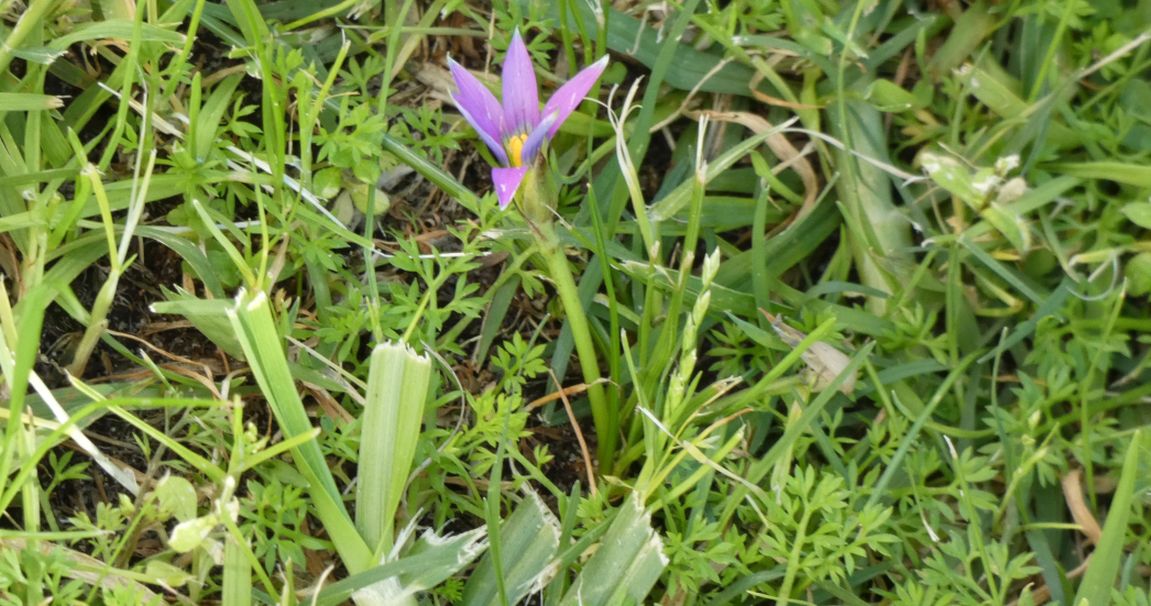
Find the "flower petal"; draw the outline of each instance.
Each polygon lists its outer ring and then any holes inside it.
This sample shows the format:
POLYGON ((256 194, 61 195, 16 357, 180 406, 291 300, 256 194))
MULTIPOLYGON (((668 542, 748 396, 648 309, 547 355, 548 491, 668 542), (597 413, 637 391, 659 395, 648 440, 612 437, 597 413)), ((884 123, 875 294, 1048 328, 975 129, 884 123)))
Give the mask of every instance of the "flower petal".
POLYGON ((609 59, 606 55, 601 59, 582 70, 555 92, 545 105, 543 112, 545 116, 555 113, 556 119, 548 134, 549 138, 553 137, 563 123, 583 100, 591 88, 599 78, 606 67, 609 59))
POLYGON ((522 132, 527 132, 534 128, 539 120, 539 107, 538 86, 529 54, 517 28, 508 49, 503 66, 502 74, 503 108, 504 113, 503 132, 504 138, 522 132))
MULTIPOLYGON (((482 129, 476 126, 476 131, 495 156, 498 163, 502 165, 508 164, 508 159, 503 146, 495 139, 482 129)), ((458 102, 453 94, 452 99, 456 104, 461 114, 470 123, 475 127, 476 122, 472 115, 458 102)))
POLYGON ((476 130, 502 164, 507 164, 506 154, 500 141, 502 137, 501 130, 502 110, 494 95, 471 73, 449 57, 448 62, 457 90, 449 95, 463 116, 476 130))
POLYGON ((492 173, 493 184, 496 191, 499 202, 500 208, 504 209, 509 205, 525 176, 528 171, 528 167, 501 168, 493 168, 492 173))
POLYGON ((548 139, 548 133, 555 122, 557 117, 555 113, 550 114, 546 114, 540 122, 530 134, 525 141, 521 152, 522 164, 525 166, 531 166, 544 141, 548 139))

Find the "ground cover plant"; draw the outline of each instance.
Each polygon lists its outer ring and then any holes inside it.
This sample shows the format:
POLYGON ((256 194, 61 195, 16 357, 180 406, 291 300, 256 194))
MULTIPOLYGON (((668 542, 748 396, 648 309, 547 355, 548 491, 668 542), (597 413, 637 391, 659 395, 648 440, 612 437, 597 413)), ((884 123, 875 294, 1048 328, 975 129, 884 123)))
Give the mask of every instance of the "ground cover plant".
POLYGON ((1151 367, 1151 167, 1151 3, 1144 0, 971 2, 682 0, 659 3, 426 0, 340 2, 0 0, 0 415, 0 598, 4 603, 187 604, 1151 604, 1151 367))

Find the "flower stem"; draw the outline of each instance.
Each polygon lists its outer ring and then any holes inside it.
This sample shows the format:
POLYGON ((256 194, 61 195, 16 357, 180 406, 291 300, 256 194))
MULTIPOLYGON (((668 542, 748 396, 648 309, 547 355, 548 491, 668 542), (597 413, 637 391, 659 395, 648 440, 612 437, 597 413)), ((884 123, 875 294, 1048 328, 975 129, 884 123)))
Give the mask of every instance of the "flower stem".
POLYGON ((585 311, 580 301, 577 285, 573 277, 561 244, 550 222, 545 222, 537 225, 541 253, 546 261, 548 270, 565 311, 579 360, 591 407, 593 420, 598 440, 597 457, 601 473, 611 473, 615 453, 618 429, 615 415, 608 405, 602 385, 598 359, 585 311))

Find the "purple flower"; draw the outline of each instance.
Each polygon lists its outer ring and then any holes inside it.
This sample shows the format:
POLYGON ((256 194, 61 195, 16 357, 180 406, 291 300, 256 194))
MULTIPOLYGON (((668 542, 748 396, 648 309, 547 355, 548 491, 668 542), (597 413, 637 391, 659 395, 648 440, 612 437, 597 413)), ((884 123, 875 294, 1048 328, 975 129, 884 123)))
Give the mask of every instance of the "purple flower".
POLYGON ((605 69, 608 59, 607 55, 581 71, 560 87, 540 111, 537 83, 528 51, 517 29, 514 33, 506 55, 502 73, 502 105, 489 90, 464 68, 449 58, 449 66, 457 88, 450 96, 465 119, 472 125, 500 163, 491 173, 501 209, 509 204, 546 141, 554 137, 560 126, 578 106, 605 69))

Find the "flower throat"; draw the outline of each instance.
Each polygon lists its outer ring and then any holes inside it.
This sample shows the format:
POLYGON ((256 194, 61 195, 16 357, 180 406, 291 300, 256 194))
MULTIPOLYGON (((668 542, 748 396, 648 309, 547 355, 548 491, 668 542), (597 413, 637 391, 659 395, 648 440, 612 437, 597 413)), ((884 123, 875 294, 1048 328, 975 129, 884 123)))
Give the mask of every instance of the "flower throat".
POLYGON ((514 167, 521 167, 523 164, 522 154, 524 145, 528 137, 527 133, 521 133, 508 138, 505 144, 510 165, 514 167))

